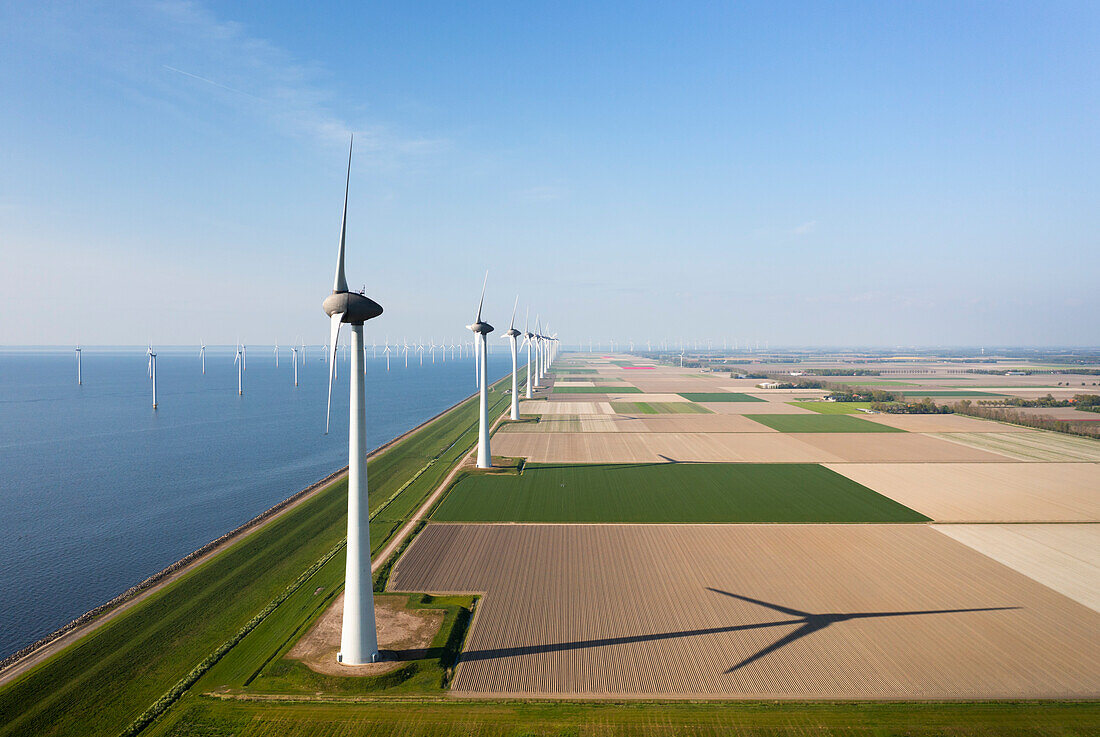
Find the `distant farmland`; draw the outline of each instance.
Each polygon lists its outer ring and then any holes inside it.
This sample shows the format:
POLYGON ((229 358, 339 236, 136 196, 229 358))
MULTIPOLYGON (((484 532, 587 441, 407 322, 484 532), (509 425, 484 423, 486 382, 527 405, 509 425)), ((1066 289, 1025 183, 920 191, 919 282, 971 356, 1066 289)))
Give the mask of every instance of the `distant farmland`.
POLYGON ((928 518, 837 473, 816 464, 730 464, 664 463, 660 464, 543 465, 529 464, 521 475, 469 475, 458 482, 432 516, 433 520, 458 522, 761 523, 925 522, 928 518))
POLYGON ((637 387, 627 386, 606 387, 602 386, 596 386, 590 387, 562 385, 558 384, 553 388, 554 393, 580 393, 603 394, 613 393, 617 394, 628 393, 643 393, 637 387))
POLYGON ((711 411, 693 402, 611 402, 612 407, 618 414, 710 414, 711 411))
POLYGON ((747 394, 734 392, 679 392, 679 395, 693 402, 764 402, 765 400, 747 394))
POLYGON ((870 409, 870 402, 837 402, 815 401, 797 401, 787 403, 798 408, 810 410, 820 414, 858 414, 865 409, 870 409))
POLYGON ((779 415, 755 414, 745 414, 748 418, 780 432, 789 433, 862 433, 885 432, 905 432, 900 429, 876 423, 847 414, 779 415))

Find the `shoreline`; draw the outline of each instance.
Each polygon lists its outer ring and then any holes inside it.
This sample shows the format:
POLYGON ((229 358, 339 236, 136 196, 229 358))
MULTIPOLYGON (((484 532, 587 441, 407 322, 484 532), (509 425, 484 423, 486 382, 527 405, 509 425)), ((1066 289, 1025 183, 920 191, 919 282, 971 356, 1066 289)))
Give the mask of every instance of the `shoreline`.
MULTIPOLYGON (((164 586, 180 578, 229 546, 265 525, 346 476, 348 466, 344 466, 284 499, 243 523, 127 589, 112 599, 84 613, 45 636, 0 660, 0 687, 50 657, 59 650, 120 615, 164 586)), ((427 427, 477 395, 475 391, 412 428, 387 441, 367 453, 367 460, 373 458, 415 433, 427 427)))

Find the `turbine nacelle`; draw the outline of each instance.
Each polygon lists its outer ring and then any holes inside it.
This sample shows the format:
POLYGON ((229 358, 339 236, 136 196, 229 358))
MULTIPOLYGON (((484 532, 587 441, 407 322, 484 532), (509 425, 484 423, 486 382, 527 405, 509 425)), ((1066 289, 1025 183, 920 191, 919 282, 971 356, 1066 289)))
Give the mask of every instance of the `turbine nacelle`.
POLYGON ((384 310, 379 304, 362 294, 355 292, 334 292, 323 301, 322 306, 325 313, 332 317, 337 314, 342 315, 340 322, 355 325, 361 325, 366 321, 382 314, 384 310))
POLYGON ((493 326, 483 321, 479 321, 465 327, 475 333, 479 333, 485 335, 495 330, 493 326))

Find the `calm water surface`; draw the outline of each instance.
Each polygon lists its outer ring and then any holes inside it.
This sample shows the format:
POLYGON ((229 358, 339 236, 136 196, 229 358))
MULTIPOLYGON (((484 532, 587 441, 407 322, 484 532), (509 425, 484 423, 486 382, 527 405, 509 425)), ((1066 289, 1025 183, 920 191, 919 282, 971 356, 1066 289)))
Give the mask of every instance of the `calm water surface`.
MULTIPOLYGON (((196 349, 158 349, 158 410, 152 411, 145 350, 85 348, 83 355, 83 387, 76 384, 76 359, 72 351, 0 352, 0 657, 24 647, 347 463, 348 394, 346 357, 334 389, 332 433, 323 436, 327 370, 319 348, 309 350, 295 389, 290 351, 281 349, 278 369, 270 346, 249 349, 243 396, 238 396, 233 348, 207 348, 206 375, 202 376, 196 349)), ((393 356, 388 373, 384 357, 372 358, 367 347, 367 446, 373 448, 412 428, 475 391, 472 358, 420 361, 410 353, 409 367, 393 356)), ((489 357, 490 381, 504 376, 511 364, 504 351, 489 357)))

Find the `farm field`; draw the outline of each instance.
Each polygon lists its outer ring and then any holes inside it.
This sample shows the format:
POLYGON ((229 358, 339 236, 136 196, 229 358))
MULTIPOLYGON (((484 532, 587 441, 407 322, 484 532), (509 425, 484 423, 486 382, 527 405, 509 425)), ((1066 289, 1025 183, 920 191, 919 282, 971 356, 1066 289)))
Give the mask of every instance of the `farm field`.
POLYGON ((1100 524, 1085 524, 935 525, 934 529, 976 550, 1100 613, 1100 524))
POLYGON ((952 432, 980 432, 984 433, 1019 432, 1027 432, 1028 429, 1019 426, 971 417, 959 414, 906 414, 874 413, 861 416, 869 421, 886 425, 910 432, 941 433, 952 432))
POLYGON ((554 388, 555 393, 592 394, 603 394, 612 393, 617 394, 632 393, 642 393, 640 388, 629 386, 617 386, 612 387, 604 386, 595 386, 589 387, 565 385, 559 385, 554 388))
POLYGON ((390 590, 484 594, 452 685, 456 694, 557 697, 851 699, 1100 698, 1100 614, 923 525, 503 525, 429 524, 393 569, 390 590))
POLYGON ((763 402, 764 400, 745 393, 731 392, 677 392, 680 396, 690 401, 695 402, 763 402))
POLYGON ((788 403, 793 406, 822 414, 862 414, 862 410, 866 410, 870 409, 870 402, 835 402, 813 401, 796 401, 788 403))
POLYGON ((661 402, 657 401, 637 402, 617 402, 612 399, 610 403, 613 410, 618 414, 712 414, 709 410, 693 402, 684 401, 676 402, 661 402))
POLYGON ((1100 442, 1091 439, 1038 430, 1025 430, 1015 433, 960 432, 952 433, 932 433, 929 437, 935 437, 960 445, 993 452, 1008 458, 1026 461, 1100 461, 1100 442))
POLYGON ((939 522, 1100 522, 1100 463, 917 463, 895 464, 883 463, 865 464, 848 463, 828 465, 835 471, 939 522))
POLYGON ((1089 702, 792 703, 740 702, 735 709, 720 703, 605 703, 442 699, 417 701, 412 712, 406 702, 323 703, 265 702, 260 705, 224 699, 206 699, 188 704, 149 730, 152 737, 243 734, 249 737, 359 737, 365 734, 375 737, 658 737, 717 737, 734 734, 744 737, 782 737, 874 735, 878 737, 940 737, 945 734, 963 737, 1002 734, 1054 737, 1089 734, 1100 717, 1100 705, 1089 702))
POLYGON ((814 415, 819 414, 783 401, 770 401, 760 400, 764 403, 748 402, 703 402, 699 404, 715 413, 728 414, 760 414, 765 412, 769 414, 814 415))
POLYGON ((780 432, 789 433, 857 433, 880 432, 903 432, 903 430, 886 425, 870 422, 860 417, 856 417, 849 414, 816 414, 796 415, 783 414, 779 415, 757 414, 745 415, 750 419, 780 432))
POLYGON ((527 465, 521 476, 467 475, 456 483, 432 515, 433 521, 461 522, 754 523, 921 522, 930 519, 823 466, 811 464, 663 464, 649 465, 527 465))

